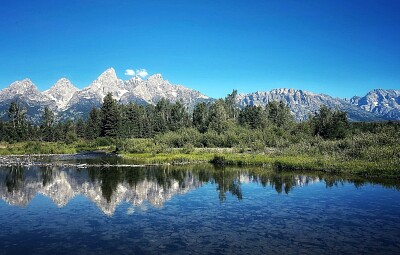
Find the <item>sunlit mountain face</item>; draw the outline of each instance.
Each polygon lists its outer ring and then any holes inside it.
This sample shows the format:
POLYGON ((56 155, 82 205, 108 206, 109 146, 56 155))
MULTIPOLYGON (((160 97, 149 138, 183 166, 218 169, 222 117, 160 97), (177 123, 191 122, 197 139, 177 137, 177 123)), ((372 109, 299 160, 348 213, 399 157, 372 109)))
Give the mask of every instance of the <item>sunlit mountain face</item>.
MULTIPOLYGON (((16 81, 0 91, 0 118, 7 119, 7 111, 11 102, 18 101, 27 111, 27 116, 30 121, 36 122, 40 121, 42 113, 45 107, 52 109, 58 119, 76 119, 80 117, 86 118, 92 107, 100 107, 106 94, 110 93, 121 104, 135 103, 141 105, 156 105, 162 98, 172 102, 180 101, 190 111, 196 104, 204 102, 212 102, 216 99, 211 98, 200 92, 184 86, 171 83, 160 74, 154 74, 145 79, 136 76, 128 80, 119 79, 113 67, 109 68, 97 77, 92 83, 80 90, 74 86, 72 82, 65 78, 61 78, 47 90, 41 92, 30 79, 16 81)), ((309 91, 283 88, 278 88, 269 91, 265 90, 246 94, 238 94, 236 100, 237 106, 241 108, 248 106, 264 106, 270 102, 276 101, 285 103, 290 109, 291 113, 296 121, 302 121, 308 119, 309 115, 317 112, 322 105, 348 112, 349 121, 371 121, 400 120, 400 90, 394 90, 376 89, 369 92, 364 96, 355 96, 350 99, 335 98, 329 95, 314 93, 309 91)))

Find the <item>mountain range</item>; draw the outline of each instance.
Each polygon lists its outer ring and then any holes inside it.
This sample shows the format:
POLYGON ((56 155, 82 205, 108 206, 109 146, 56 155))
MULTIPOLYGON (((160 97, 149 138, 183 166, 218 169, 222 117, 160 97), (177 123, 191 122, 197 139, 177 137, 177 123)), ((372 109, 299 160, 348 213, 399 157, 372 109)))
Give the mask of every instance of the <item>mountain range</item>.
MULTIPOLYGON (((165 98, 173 102, 181 100, 188 109, 192 109, 199 102, 211 102, 215 100, 195 90, 179 85, 171 84, 168 80, 164 80, 161 74, 155 74, 150 76, 145 80, 137 76, 125 81, 118 78, 114 69, 110 67, 88 86, 81 90, 77 88, 66 78, 61 78, 49 89, 42 92, 28 79, 14 82, 0 92, 0 118, 6 118, 9 105, 13 101, 19 101, 27 110, 28 118, 32 121, 38 121, 43 111, 46 106, 53 110, 59 119, 86 117, 91 108, 100 106, 105 95, 110 92, 116 100, 124 104, 132 102, 139 104, 156 104, 160 99, 165 98)), ((237 94, 237 106, 242 107, 250 105, 265 105, 271 101, 282 101, 290 107, 292 113, 297 121, 301 121, 307 119, 309 115, 315 113, 322 105, 346 111, 350 120, 355 121, 369 121, 400 120, 400 90, 392 90, 376 89, 371 91, 362 97, 356 96, 349 99, 334 98, 328 95, 293 89, 284 88, 267 91, 259 91, 247 94, 237 94)))

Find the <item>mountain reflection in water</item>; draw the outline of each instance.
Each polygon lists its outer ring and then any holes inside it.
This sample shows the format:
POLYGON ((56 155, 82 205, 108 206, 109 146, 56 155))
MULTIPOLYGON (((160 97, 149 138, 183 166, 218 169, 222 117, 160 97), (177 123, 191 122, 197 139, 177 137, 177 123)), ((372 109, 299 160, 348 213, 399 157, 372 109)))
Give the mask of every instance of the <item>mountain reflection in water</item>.
POLYGON ((208 165, 192 167, 159 167, 125 168, 121 169, 115 168, 100 169, 48 168, 34 167, 28 168, 16 167, 0 168, 0 198, 11 205, 26 206, 38 193, 48 197, 59 207, 63 207, 73 198, 78 195, 83 195, 92 201, 105 215, 112 216, 120 203, 125 202, 137 206, 147 202, 156 207, 162 207, 165 202, 176 196, 198 188, 207 183, 215 185, 218 197, 222 202, 229 193, 241 201, 243 197, 241 185, 245 183, 258 183, 264 187, 271 186, 279 193, 288 193, 295 187, 301 187, 317 182, 325 182, 327 188, 345 182, 351 182, 357 187, 367 182, 376 182, 382 185, 399 189, 399 183, 378 180, 350 179, 340 176, 317 173, 283 173, 261 169, 216 169, 208 165))

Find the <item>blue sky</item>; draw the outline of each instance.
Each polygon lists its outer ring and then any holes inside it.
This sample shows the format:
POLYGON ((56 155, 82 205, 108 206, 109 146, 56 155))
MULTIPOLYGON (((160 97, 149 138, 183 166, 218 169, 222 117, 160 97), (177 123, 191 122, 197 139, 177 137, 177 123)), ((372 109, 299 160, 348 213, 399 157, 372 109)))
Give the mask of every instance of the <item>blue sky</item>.
POLYGON ((124 74, 126 69, 146 69, 149 74, 162 73, 165 79, 196 89, 212 97, 222 97, 236 88, 239 92, 263 91, 281 87, 301 89, 343 97, 362 95, 373 88, 400 89, 400 1, 339 0, 293 1, 286 0, 266 1, 205 0, 201 1, 175 0, 113 0, 103 1, 61 0, 15 1, 2 2, 0 10, 0 89, 4 88, 14 81, 28 77, 42 90, 47 89, 60 77, 67 77, 79 88, 86 86, 108 67, 114 67, 119 78, 128 79, 124 74))

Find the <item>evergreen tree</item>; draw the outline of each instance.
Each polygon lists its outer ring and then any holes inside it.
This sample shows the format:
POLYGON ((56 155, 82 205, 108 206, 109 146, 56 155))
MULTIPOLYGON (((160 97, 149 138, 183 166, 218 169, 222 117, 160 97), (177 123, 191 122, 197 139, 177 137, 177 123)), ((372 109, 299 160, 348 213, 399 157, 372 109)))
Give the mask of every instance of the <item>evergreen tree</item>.
POLYGON ((154 131, 157 133, 163 133, 169 130, 170 129, 171 109, 171 105, 169 101, 163 98, 157 104, 155 108, 154 131))
POLYGON ((203 102, 196 105, 193 111, 193 126, 197 128, 199 132, 204 133, 207 131, 208 125, 208 121, 209 109, 208 105, 204 102, 203 102))
POLYGON ((26 110, 20 103, 15 101, 11 103, 7 113, 8 115, 9 121, 11 125, 11 128, 9 136, 12 140, 21 141, 26 139, 28 134, 27 135, 27 131, 28 123, 26 117, 26 110))
POLYGON ((318 135, 326 139, 338 139, 345 138, 347 134, 347 130, 349 126, 346 113, 339 110, 334 111, 327 107, 323 105, 320 109, 311 120, 314 125, 314 135, 318 135))
POLYGON ((131 103, 126 108, 127 122, 126 124, 128 132, 128 137, 140 137, 141 123, 140 124, 141 113, 138 105, 131 103))
POLYGON ((190 124, 190 119, 188 113, 185 108, 182 102, 178 101, 174 104, 172 104, 171 109, 171 115, 169 123, 169 129, 173 131, 175 131, 181 128, 188 127, 190 124))
POLYGON ((237 90, 233 90, 232 93, 227 95, 225 99, 225 103, 227 108, 228 117, 234 120, 236 120, 238 116, 238 109, 236 104, 237 94, 237 90))
POLYGON ((218 100, 210 106, 210 112, 208 120, 208 128, 213 130, 217 132, 218 133, 222 133, 226 128, 227 121, 228 117, 225 106, 225 102, 221 99, 218 100))
POLYGON ((293 117, 291 114, 290 109, 286 104, 281 101, 279 104, 278 109, 278 118, 276 124, 279 127, 288 127, 292 125, 294 121, 293 117))
POLYGON ((265 128, 266 126, 266 119, 265 112, 261 106, 247 106, 239 112, 239 116, 238 118, 239 124, 243 125, 244 126, 248 126, 253 129, 258 129, 265 128))
POLYGON ((114 99, 113 98, 111 93, 108 93, 105 97, 103 101, 103 104, 101 108, 101 136, 110 137, 117 137, 119 136, 120 124, 121 118, 119 108, 116 100, 114 99))
POLYGON ((41 127, 42 139, 45 141, 53 141, 54 139, 54 113, 46 106, 43 113, 41 127))
POLYGON ((86 128, 85 137, 88 139, 94 139, 100 136, 101 128, 101 114, 99 110, 95 107, 93 107, 90 112, 88 116, 88 119, 86 124, 86 128))
POLYGON ((275 126, 280 127, 288 127, 294 122, 293 117, 290 112, 290 108, 284 103, 282 101, 278 103, 277 101, 271 101, 266 105, 265 110, 267 118, 269 123, 273 123, 275 126))
POLYGON ((86 131, 86 125, 82 118, 78 118, 78 119, 75 124, 75 133, 77 137, 81 138, 85 137, 86 131))
POLYGON ((54 127, 54 139, 57 141, 61 141, 65 140, 65 132, 63 122, 59 121, 58 121, 56 125, 54 127))
POLYGON ((145 113, 142 118, 141 121, 143 128, 142 137, 147 138, 149 138, 154 137, 155 133, 155 124, 156 108, 152 105, 148 105, 143 109, 145 109, 145 113))

